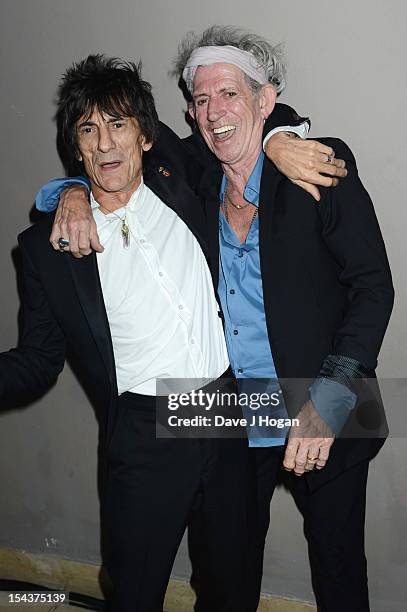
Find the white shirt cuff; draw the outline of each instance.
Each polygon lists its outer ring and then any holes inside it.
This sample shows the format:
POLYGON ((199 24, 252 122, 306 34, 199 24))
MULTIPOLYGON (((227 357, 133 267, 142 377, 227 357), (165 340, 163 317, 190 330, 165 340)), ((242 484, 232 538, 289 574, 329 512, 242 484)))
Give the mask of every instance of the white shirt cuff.
POLYGON ((297 126, 280 126, 275 128, 269 132, 265 137, 263 141, 263 152, 265 149, 265 147, 269 139, 275 134, 282 131, 287 132, 291 132, 296 134, 302 139, 306 139, 308 135, 310 127, 309 128, 309 124, 306 120, 305 122, 297 126))

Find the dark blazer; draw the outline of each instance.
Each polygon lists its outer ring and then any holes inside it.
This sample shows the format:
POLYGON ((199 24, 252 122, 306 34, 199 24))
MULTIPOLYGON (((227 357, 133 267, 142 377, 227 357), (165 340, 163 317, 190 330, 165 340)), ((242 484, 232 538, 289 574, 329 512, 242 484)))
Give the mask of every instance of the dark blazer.
MULTIPOLYGON (((308 386, 318 375, 327 355, 341 355, 355 359, 364 367, 369 379, 355 381, 358 402, 339 439, 333 445, 328 463, 324 470, 307 475, 311 487, 319 486, 347 467, 375 454, 383 443, 387 433, 387 425, 374 372, 379 351, 392 309, 394 295, 390 270, 383 241, 371 201, 359 178, 354 157, 345 143, 335 138, 319 138, 318 140, 334 148, 337 157, 347 160, 348 176, 334 189, 321 189, 321 200, 319 204, 308 194, 280 174, 273 164, 266 159, 262 173, 259 212, 260 260, 267 328, 277 372, 282 384, 289 413, 293 417, 308 398, 308 386), (303 379, 296 384, 292 379, 303 379)), ((213 279, 217 286, 219 274, 219 189, 222 174, 220 166, 212 165, 204 174, 200 186, 206 209, 213 279)))

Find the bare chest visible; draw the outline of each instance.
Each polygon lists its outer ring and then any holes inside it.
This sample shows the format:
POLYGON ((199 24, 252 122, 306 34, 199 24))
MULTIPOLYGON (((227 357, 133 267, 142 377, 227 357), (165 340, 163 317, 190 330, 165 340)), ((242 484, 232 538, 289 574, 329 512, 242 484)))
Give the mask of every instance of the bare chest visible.
POLYGON ((252 224, 257 215, 258 208, 251 204, 241 209, 237 209, 232 206, 226 204, 224 207, 224 211, 226 219, 236 235, 240 243, 243 244, 246 240, 252 224))

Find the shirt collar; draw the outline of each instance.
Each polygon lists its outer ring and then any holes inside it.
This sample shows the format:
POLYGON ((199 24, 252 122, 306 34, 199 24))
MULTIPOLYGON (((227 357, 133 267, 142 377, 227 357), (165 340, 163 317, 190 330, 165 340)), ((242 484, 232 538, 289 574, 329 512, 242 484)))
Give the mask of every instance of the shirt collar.
MULTIPOLYGON (((129 200, 125 206, 124 203, 122 207, 123 209, 126 205, 128 210, 134 210, 137 201, 144 190, 144 184, 143 177, 141 177, 141 181, 138 187, 135 192, 133 192, 129 200)), ((99 204, 94 197, 93 193, 91 191, 90 196, 90 203, 92 210, 98 208, 99 208, 99 204)), ((120 210, 122 209, 117 209, 120 210)))
MULTIPOLYGON (((264 155, 263 151, 261 151, 255 165, 253 170, 249 178, 244 191, 244 199, 257 207, 259 205, 259 201, 261 177, 264 159, 264 155)), ((226 189, 227 183, 227 179, 225 173, 222 179, 219 197, 222 203, 224 199, 224 194, 226 189)))

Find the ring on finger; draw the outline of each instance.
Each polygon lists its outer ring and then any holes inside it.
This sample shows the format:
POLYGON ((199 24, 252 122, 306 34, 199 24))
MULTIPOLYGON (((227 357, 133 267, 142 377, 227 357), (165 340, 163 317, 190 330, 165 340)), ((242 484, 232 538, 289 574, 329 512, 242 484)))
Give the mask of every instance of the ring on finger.
POLYGON ((64 248, 69 247, 70 242, 69 241, 68 239, 63 239, 65 238, 61 237, 58 240, 58 245, 61 251, 62 250, 63 252, 64 248))
POLYGON ((334 153, 327 156, 327 163, 333 163, 334 157, 334 153))

